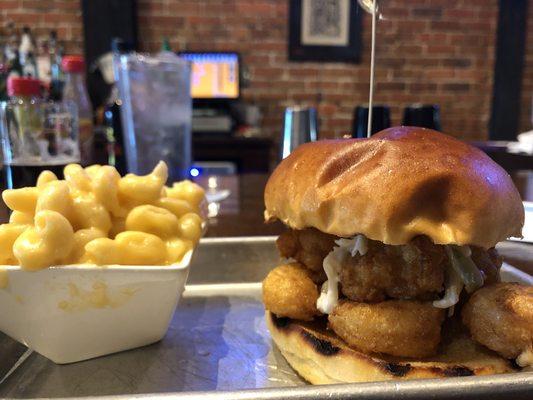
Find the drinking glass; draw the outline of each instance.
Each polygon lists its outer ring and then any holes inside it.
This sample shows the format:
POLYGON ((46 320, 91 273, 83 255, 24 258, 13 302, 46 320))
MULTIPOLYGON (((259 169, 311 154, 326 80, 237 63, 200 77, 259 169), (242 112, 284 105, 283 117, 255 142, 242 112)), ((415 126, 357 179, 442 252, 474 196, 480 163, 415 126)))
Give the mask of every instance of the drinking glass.
POLYGON ((28 102, 9 101, 0 103, 0 131, 2 146, 4 184, 9 188, 17 188, 35 185, 38 175, 44 170, 51 170, 60 178, 65 164, 80 163, 78 121, 76 105, 72 102, 65 102, 61 103, 36 101, 28 102))
POLYGON ((124 142, 128 172, 147 175, 160 160, 165 161, 169 167, 169 181, 181 180, 188 177, 191 163, 191 137, 192 103, 190 93, 190 66, 188 62, 171 54, 152 56, 136 53, 117 55, 114 60, 120 97, 122 102, 121 116, 124 129, 124 142))

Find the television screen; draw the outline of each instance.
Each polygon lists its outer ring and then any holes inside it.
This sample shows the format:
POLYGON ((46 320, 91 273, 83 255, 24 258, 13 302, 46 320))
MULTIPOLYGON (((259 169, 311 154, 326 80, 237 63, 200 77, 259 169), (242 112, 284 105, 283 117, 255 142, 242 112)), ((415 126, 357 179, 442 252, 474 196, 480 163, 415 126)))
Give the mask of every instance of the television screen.
POLYGON ((196 53, 190 53, 184 52, 179 55, 191 62, 192 66, 191 87, 191 94, 194 99, 235 99, 239 97, 239 56, 235 53, 218 53, 214 52, 196 53))

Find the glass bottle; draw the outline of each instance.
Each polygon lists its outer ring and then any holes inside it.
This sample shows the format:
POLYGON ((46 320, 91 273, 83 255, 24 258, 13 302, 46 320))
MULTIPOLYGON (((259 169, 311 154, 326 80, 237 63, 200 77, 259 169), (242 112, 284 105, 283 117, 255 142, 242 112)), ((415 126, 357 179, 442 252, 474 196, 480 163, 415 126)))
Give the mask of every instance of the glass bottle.
POLYGON ((93 154, 94 135, 93 130, 93 112, 86 86, 84 73, 85 67, 83 56, 65 56, 62 61, 62 68, 65 74, 65 83, 62 98, 64 102, 71 101, 75 103, 78 109, 79 137, 81 161, 82 165, 88 165, 92 162, 93 154))

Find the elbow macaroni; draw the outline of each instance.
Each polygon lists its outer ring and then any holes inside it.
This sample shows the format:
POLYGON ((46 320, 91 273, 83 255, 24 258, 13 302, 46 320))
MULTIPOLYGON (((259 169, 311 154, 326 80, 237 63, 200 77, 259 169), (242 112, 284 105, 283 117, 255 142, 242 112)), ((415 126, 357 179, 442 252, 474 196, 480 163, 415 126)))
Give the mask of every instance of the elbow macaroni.
POLYGON ((143 176, 129 174, 121 178, 114 167, 95 165, 86 168, 73 164, 67 165, 64 170, 65 180, 59 180, 51 171, 44 171, 39 177, 35 187, 3 191, 2 197, 12 212, 9 223, 0 225, 0 264, 14 265, 19 264, 23 269, 36 270, 64 263, 92 263, 100 265, 163 265, 179 262, 187 252, 196 245, 202 234, 202 218, 197 214, 205 195, 203 189, 190 181, 177 182, 171 187, 165 187, 168 171, 166 164, 160 161, 151 174, 143 176))

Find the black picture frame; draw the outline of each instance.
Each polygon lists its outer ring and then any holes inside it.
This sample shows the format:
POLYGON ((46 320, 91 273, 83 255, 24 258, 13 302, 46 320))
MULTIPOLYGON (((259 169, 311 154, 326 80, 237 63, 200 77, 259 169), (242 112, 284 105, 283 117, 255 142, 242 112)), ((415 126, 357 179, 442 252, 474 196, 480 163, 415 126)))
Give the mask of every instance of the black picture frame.
POLYGON ((361 16, 363 11, 356 0, 349 0, 349 23, 348 45, 344 46, 334 45, 303 45, 301 39, 302 15, 302 0, 289 0, 289 6, 288 53, 289 61, 312 61, 335 62, 344 62, 359 63, 361 59, 361 41, 362 25, 361 16))

